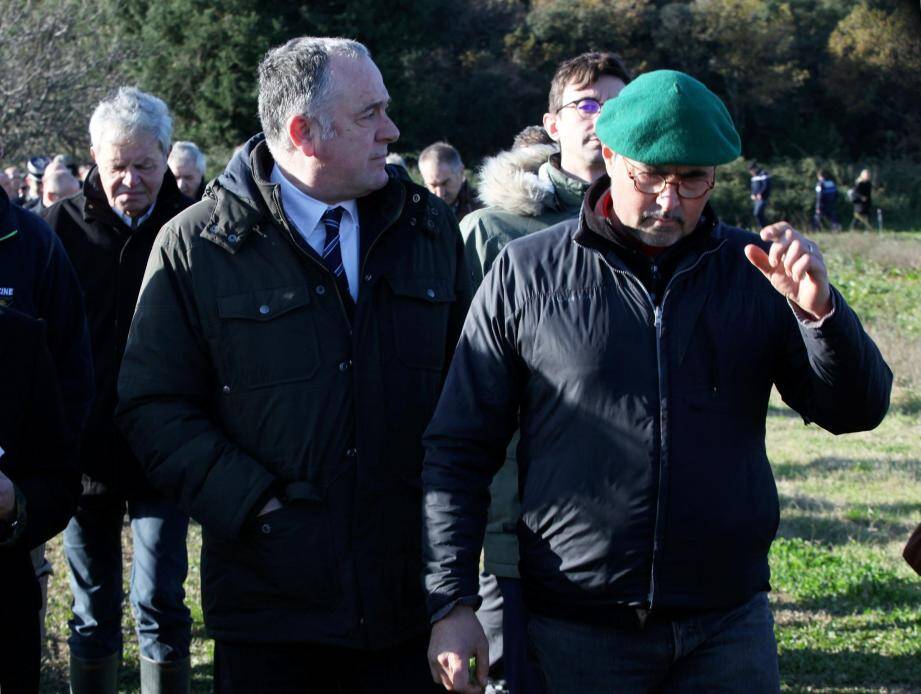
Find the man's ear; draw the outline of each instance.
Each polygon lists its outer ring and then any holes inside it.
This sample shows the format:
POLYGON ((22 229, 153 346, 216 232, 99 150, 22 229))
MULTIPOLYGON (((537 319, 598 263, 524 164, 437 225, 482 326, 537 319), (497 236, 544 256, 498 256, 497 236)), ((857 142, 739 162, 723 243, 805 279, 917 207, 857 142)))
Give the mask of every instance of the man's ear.
POLYGON ((605 145, 602 145, 602 156, 606 171, 609 177, 613 178, 616 158, 617 154, 612 149, 605 145))
POLYGON ((550 113, 545 113, 543 116, 543 125, 545 130, 552 140, 559 143, 559 134, 557 128, 557 116, 550 113))
POLYGON ((319 125, 303 114, 298 114, 290 117, 287 122, 287 133, 290 141, 294 148, 306 156, 315 156, 316 152, 315 140, 319 138, 319 125))

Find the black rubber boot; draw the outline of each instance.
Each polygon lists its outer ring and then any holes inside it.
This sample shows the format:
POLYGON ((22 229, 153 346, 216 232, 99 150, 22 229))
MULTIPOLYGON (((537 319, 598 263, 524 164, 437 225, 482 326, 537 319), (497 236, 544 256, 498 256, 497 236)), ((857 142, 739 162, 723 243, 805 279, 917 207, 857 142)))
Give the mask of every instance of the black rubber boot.
POLYGON ((69 667, 70 677, 70 694, 117 694, 117 678, 120 656, 116 653, 109 656, 93 659, 83 659, 71 654, 69 667))
POLYGON ((163 662, 153 661, 141 656, 140 663, 141 694, 190 694, 191 663, 189 657, 177 661, 163 662))

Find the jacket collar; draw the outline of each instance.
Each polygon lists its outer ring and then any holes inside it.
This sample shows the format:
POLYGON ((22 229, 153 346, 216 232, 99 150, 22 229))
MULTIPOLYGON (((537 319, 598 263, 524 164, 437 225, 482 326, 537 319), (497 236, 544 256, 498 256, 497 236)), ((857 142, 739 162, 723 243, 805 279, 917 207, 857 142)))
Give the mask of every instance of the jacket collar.
MULTIPOLYGON (((597 214, 596 209, 600 200, 610 190, 610 178, 606 174, 591 185, 584 198, 577 227, 572 237, 575 242, 586 247, 596 249, 608 255, 612 254, 631 269, 639 265, 651 262, 640 249, 640 245, 618 222, 597 214)), ((675 266, 688 264, 703 252, 720 244, 718 230, 722 224, 708 201, 693 232, 662 252, 657 259, 657 264, 675 266)))
POLYGON ((557 209, 561 211, 569 208, 577 209, 581 206, 590 184, 565 172, 560 166, 561 157, 559 153, 555 153, 550 158, 540 169, 539 176, 545 176, 552 183, 556 199, 557 209))
MULTIPOLYGON (((279 227, 295 234, 284 216, 279 185, 271 181, 271 172, 275 163, 263 135, 258 135, 250 140, 228 165, 224 173, 209 189, 209 194, 216 197, 218 201, 202 236, 232 253, 236 252, 252 234, 261 232, 260 224, 267 217, 279 227), (228 205, 225 194, 242 204, 228 205)), ((357 200, 362 257, 374 239, 401 215, 406 189, 397 176, 388 168, 388 182, 383 188, 357 200)))

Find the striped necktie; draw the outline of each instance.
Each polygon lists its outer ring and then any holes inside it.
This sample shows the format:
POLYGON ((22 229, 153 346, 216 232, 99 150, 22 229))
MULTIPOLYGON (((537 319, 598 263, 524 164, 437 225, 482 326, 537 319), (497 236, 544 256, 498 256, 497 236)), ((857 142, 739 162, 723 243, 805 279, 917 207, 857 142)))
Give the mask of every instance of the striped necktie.
POLYGON ((325 243, 322 253, 322 259, 334 276, 344 302, 348 303, 352 301, 341 253, 339 230, 344 207, 339 206, 326 210, 321 219, 326 231, 325 243))

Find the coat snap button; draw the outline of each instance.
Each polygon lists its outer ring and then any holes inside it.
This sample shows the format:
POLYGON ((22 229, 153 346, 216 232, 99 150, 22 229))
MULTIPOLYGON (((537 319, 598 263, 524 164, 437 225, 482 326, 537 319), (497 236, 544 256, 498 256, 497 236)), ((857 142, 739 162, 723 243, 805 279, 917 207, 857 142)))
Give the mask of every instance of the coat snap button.
POLYGON ((346 456, 350 458, 356 457, 357 453, 357 449, 353 448, 349 448, 346 452, 346 456))
POLYGON ((368 273, 364 275, 364 279, 366 282, 370 282, 372 279, 372 274, 370 273, 368 273))
POLYGON ((351 365, 351 360, 347 360, 340 362, 338 369, 343 372, 349 369, 351 365))
POLYGON ((222 388, 222 392, 225 394, 229 394, 231 391, 231 389, 229 385, 224 385, 222 388))
POLYGON ((412 200, 414 203, 418 203, 419 202, 421 198, 419 194, 417 193, 416 193, 412 196, 412 200))
POLYGON ((433 216, 437 216, 438 214, 438 210, 434 208, 432 210, 431 208, 431 213, 433 216))
POLYGON ((434 290, 430 288, 426 290, 426 296, 431 299, 434 299, 436 295, 434 290))
POLYGON ((260 314, 265 315, 269 313, 271 308, 267 305, 263 304, 258 309, 260 314))
POLYGON ((410 226, 415 226, 417 222, 415 218, 411 218, 409 221, 410 226))
POLYGON ((261 526, 261 531, 262 533, 267 535, 271 533, 271 527, 270 525, 266 523, 261 526))
POLYGON ((231 244, 235 244, 238 240, 238 236, 236 234, 230 233, 227 238, 228 240, 231 244))
POLYGON ((316 289, 315 290, 318 295, 322 295, 326 293, 326 289, 324 285, 317 285, 316 289))

